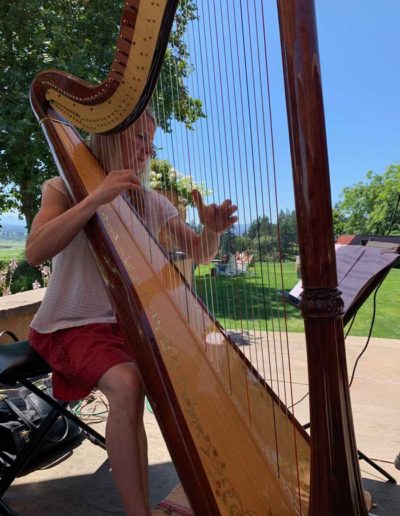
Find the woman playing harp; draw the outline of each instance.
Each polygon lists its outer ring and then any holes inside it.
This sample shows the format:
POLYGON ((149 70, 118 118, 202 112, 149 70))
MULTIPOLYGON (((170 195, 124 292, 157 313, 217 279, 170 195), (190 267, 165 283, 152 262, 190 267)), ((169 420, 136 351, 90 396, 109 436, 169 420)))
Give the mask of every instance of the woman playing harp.
POLYGON ((138 192, 144 197, 143 220, 155 238, 164 232, 173 243, 198 263, 208 263, 217 252, 218 235, 237 220, 234 214, 236 207, 228 199, 220 205, 204 206, 200 193, 194 192, 200 219, 205 226, 201 236, 182 223, 174 206, 163 196, 143 188, 148 161, 151 155, 153 138, 156 129, 155 120, 151 112, 147 109, 133 126, 115 136, 97 136, 92 138, 92 147, 105 168, 110 162, 121 170, 111 170, 99 187, 75 206, 70 206, 66 188, 61 178, 53 178, 44 185, 41 209, 34 220, 26 248, 27 259, 33 266, 54 257, 52 276, 42 305, 31 325, 30 340, 33 346, 53 368, 53 387, 56 398, 67 401, 84 398, 95 386, 107 397, 110 409, 106 430, 106 445, 115 481, 128 515, 150 515, 147 497, 147 451, 143 417, 144 398, 141 375, 122 337, 103 282, 82 230, 99 206, 110 202, 124 191, 138 192), (117 148, 122 152, 116 157, 117 148))
MULTIPOLYGON (((133 353, 180 478, 196 514, 296 515, 358 516, 366 514, 356 450, 347 377, 342 318, 344 307, 337 288, 328 170, 313 0, 277 0, 292 156, 304 294, 302 302, 309 368, 311 438, 304 431, 282 394, 269 385, 269 372, 259 372, 257 361, 251 363, 190 289, 181 288, 180 276, 124 201, 101 204, 126 188, 133 188, 137 210, 146 218, 148 201, 141 202, 137 184, 125 169, 140 170, 136 163, 118 165, 122 172, 106 177, 70 124, 90 133, 110 134, 125 129, 147 106, 162 57, 155 42, 166 41, 176 1, 129 0, 125 4, 121 31, 111 71, 102 85, 92 86, 65 73, 50 70, 39 75, 31 88, 31 99, 35 114, 45 133, 62 175, 78 207, 51 202, 41 224, 36 220, 27 249, 34 264, 61 251, 63 238, 55 228, 54 246, 46 255, 47 237, 53 225, 60 230, 80 222, 76 234, 88 220, 85 230, 118 312, 121 330, 133 353), (163 5, 168 23, 161 19, 163 5), (93 220, 94 205, 99 208, 93 220)), ((175 243, 198 262, 210 260, 212 252, 199 253, 201 239, 216 241, 217 230, 206 221, 214 209, 204 211, 199 195, 196 201, 207 230, 199 239, 165 210, 164 221, 153 234, 167 230, 175 243)), ((136 460, 137 496, 143 500, 146 487, 137 443, 136 460)), ((230 226, 234 209, 227 200, 220 206, 220 229, 230 226)), ((133 372, 137 393, 136 414, 143 409, 139 373, 133 372)), ((244 14, 249 2, 237 2, 237 9, 226 8, 221 15, 244 14)), ((239 105, 243 105, 236 75, 233 82, 239 105)), ((224 103, 221 116, 211 114, 210 120, 224 122, 224 103)), ((248 110, 250 128, 259 111, 248 110)), ((220 140, 211 133, 210 138, 218 153, 220 140)), ((84 306, 99 305, 99 299, 84 306)), ((208 26, 216 20, 212 12, 208 26)), ((240 140, 240 152, 247 142, 240 140)), ((234 48, 234 57, 243 55, 234 48)), ((131 148, 122 141, 122 150, 131 148)), ((149 125, 148 114, 142 123, 149 125)), ((215 25, 217 34, 224 33, 215 25)))

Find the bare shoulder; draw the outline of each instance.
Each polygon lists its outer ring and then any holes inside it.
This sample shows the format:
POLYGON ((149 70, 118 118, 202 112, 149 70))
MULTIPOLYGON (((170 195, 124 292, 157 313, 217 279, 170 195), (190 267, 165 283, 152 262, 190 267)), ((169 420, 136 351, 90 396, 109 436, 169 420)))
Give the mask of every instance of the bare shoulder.
POLYGON ((31 228, 34 229, 53 219, 68 210, 70 206, 66 191, 65 186, 61 178, 53 178, 44 183, 42 190, 43 190, 42 194, 41 207, 34 220, 31 228))
POLYGON ((50 189, 54 189, 61 193, 65 196, 67 196, 67 190, 64 182, 62 178, 58 176, 56 176, 44 182, 42 186, 42 193, 46 193, 44 192, 50 188, 50 189))

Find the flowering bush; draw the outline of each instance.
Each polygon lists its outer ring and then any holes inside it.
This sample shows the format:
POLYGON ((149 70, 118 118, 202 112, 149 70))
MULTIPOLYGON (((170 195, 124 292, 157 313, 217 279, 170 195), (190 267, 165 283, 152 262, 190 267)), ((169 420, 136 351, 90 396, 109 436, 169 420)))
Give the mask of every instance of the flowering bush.
POLYGON ((15 259, 14 259, 5 266, 0 269, 0 295, 2 296, 11 295, 11 284, 14 273, 18 266, 18 265, 15 259))
POLYGON ((47 262, 37 267, 30 266, 25 259, 16 258, 18 259, 13 259, 9 262, 0 262, 0 296, 4 296, 34 289, 45 287, 47 287, 51 274, 51 264, 47 262))
POLYGON ((47 263, 43 264, 42 264, 37 267, 39 270, 41 274, 42 283, 40 283, 36 278, 35 280, 32 284, 32 288, 34 289, 38 289, 43 287, 47 287, 51 274, 51 268, 50 263, 45 262, 47 263))
POLYGON ((169 192, 174 192, 178 195, 180 204, 194 206, 195 204, 192 195, 192 190, 197 188, 203 196, 211 195, 212 191, 207 189, 204 183, 196 183, 191 176, 186 176, 175 170, 167 160, 160 160, 154 159, 151 161, 150 184, 152 189, 169 192))
POLYGON ((51 274, 51 269, 50 262, 46 262, 46 263, 41 265, 38 267, 41 273, 42 279, 43 287, 47 287, 51 274))

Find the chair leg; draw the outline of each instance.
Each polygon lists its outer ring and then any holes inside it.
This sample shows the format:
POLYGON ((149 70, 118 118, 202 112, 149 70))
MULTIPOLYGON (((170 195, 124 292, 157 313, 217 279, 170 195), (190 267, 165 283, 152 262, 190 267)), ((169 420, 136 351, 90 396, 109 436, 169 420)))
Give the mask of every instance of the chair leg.
POLYGON ((34 455, 47 432, 55 422, 59 416, 60 412, 59 407, 52 409, 36 431, 31 434, 29 442, 23 448, 11 465, 7 468, 5 470, 0 479, 0 498, 4 494, 16 477, 22 470, 34 455))
POLYGON ((397 484, 397 483, 396 479, 392 476, 385 470, 382 468, 375 462, 358 449, 358 456, 360 460, 364 460, 370 465, 384 476, 392 483, 397 484))
POLYGON ((106 450, 105 438, 76 416, 72 412, 66 408, 66 404, 61 405, 55 400, 46 394, 41 390, 34 384, 25 379, 20 380, 19 382, 38 396, 44 401, 48 403, 53 407, 60 411, 64 416, 78 425, 87 435, 90 441, 95 444, 106 450))

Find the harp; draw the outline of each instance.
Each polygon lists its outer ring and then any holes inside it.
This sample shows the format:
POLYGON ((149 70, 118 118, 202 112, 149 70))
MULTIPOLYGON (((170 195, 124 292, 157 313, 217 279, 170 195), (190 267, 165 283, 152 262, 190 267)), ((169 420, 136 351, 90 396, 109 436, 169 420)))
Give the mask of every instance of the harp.
MULTIPOLYGON (((328 166, 314 8, 313 0, 278 0, 277 5, 294 182, 303 287, 302 313, 304 318, 309 376, 311 436, 306 433, 279 392, 233 341, 194 292, 123 199, 101 207, 85 229, 86 233, 118 313, 125 338, 131 345, 145 382, 145 387, 194 512, 199 515, 235 514, 248 515, 366 515, 358 466, 347 379, 342 317, 342 302, 337 287, 328 166)), ((73 199, 78 202, 104 178, 104 172, 72 126, 88 132, 111 133, 125 128, 139 116, 149 101, 154 89, 177 3, 173 0, 129 0, 125 3, 116 56, 107 79, 99 86, 93 86, 64 73, 50 71, 39 74, 31 87, 31 102, 73 199)), ((223 48, 217 48, 222 25, 216 25, 215 4, 203 1, 198 6, 210 5, 210 24, 217 34, 212 54, 205 58, 210 66, 223 54, 223 48)), ((246 10, 257 3, 260 16, 264 2, 234 2, 223 14, 249 19, 246 10)), ((253 111, 254 116, 268 118, 262 109, 253 111)), ((248 66, 256 54, 240 59, 248 66)), ((226 114, 229 98, 224 98, 223 110, 226 114)), ((242 73, 247 77, 252 73, 246 67, 242 73)), ((234 42, 239 34, 230 34, 234 42)))

